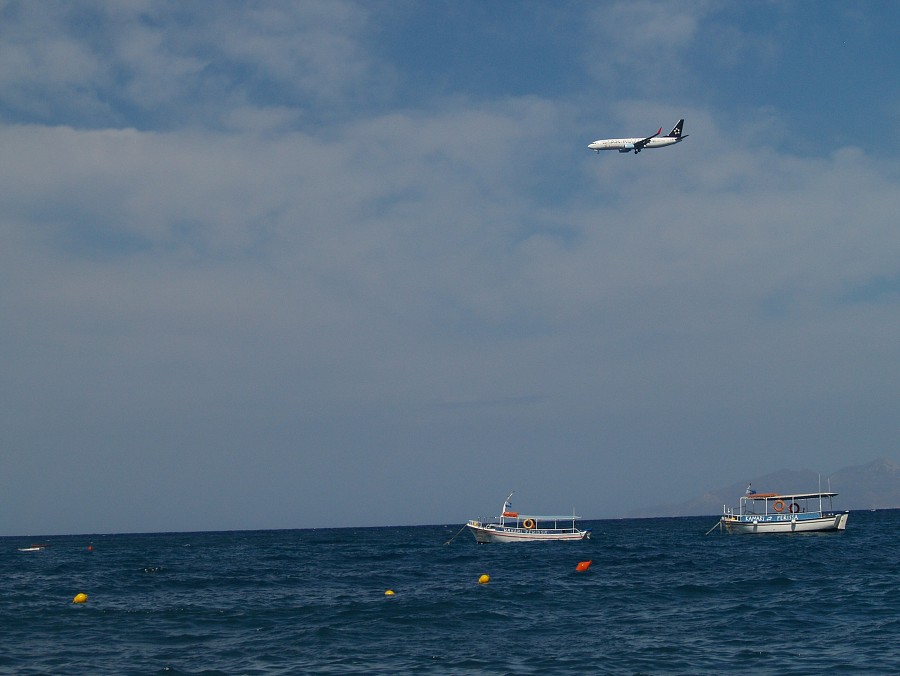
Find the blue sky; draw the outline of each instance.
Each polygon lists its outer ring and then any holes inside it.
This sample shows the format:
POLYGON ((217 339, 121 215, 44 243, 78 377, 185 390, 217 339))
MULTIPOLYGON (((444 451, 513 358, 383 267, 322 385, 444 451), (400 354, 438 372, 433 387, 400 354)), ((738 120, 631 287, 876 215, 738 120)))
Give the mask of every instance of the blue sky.
POLYGON ((881 457, 898 460, 900 356, 900 109, 896 3, 776 2, 443 3, 330 1, 321 3, 7 2, 0 4, 0 305, 3 535, 453 523, 491 514, 512 489, 519 509, 605 518, 787 468, 830 472, 881 457), (627 155, 590 153, 585 146, 597 138, 648 134, 683 117, 688 140, 672 148, 627 155))

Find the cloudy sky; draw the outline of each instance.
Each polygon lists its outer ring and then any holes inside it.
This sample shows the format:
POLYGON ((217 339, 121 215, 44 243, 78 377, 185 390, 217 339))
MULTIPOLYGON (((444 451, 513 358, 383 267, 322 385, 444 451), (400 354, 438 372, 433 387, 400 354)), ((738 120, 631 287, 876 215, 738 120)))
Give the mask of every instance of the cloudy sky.
POLYGON ((511 490, 518 510, 615 518, 640 505, 675 501, 784 468, 831 472, 882 457, 900 461, 900 55, 895 44, 900 4, 885 2, 340 2, 3 2, 0 6, 0 482, 3 535, 456 523, 494 513, 511 490), (680 117, 690 138, 674 147, 635 154, 591 153, 585 146, 598 138, 666 133, 680 117))

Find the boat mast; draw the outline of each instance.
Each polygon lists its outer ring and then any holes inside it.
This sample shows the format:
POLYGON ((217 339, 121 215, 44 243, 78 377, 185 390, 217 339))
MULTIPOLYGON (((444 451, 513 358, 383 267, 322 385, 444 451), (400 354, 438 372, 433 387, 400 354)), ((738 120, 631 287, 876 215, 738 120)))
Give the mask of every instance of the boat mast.
POLYGON ((510 506, 509 500, 514 493, 514 491, 508 495, 504 501, 500 514, 501 525, 505 524, 504 523, 505 516, 504 516, 507 511, 507 507, 510 506))

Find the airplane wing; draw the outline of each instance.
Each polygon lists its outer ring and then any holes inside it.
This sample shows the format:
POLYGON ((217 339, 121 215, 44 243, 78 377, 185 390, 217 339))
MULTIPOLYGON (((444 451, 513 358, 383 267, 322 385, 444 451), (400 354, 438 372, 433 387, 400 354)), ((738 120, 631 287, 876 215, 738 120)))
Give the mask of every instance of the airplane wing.
POLYGON ((634 144, 634 149, 635 153, 640 152, 649 141, 658 136, 661 133, 662 129, 661 127, 655 134, 651 136, 639 141, 634 144))

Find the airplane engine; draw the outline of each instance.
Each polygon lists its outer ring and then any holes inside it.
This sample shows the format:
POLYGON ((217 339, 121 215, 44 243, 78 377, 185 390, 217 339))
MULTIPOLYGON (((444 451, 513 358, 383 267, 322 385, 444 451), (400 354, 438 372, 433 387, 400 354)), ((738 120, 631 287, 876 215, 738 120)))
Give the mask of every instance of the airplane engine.
POLYGON ((624 145, 619 150, 620 153, 625 153, 629 152, 634 149, 634 144, 629 143, 624 145))

